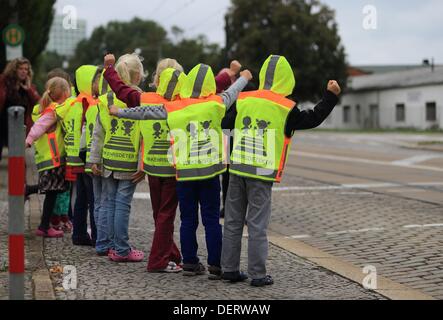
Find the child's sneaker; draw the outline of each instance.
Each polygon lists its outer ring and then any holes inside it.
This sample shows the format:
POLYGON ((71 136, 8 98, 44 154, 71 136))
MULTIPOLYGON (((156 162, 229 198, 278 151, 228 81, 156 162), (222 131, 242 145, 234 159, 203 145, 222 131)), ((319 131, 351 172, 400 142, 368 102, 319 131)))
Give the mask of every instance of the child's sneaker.
POLYGON ((62 223, 62 230, 66 233, 72 233, 73 227, 72 223, 69 220, 68 222, 62 223))
POLYGON ((196 264, 184 264, 183 271, 183 276, 195 276, 202 275, 206 274, 206 268, 200 263, 196 264))
POLYGON ((169 262, 168 266, 166 268, 158 270, 148 270, 149 273, 179 273, 183 271, 183 268, 175 263, 176 262, 169 262))
POLYGON ((245 274, 241 272, 237 271, 238 272, 224 272, 222 276, 222 279, 229 282, 234 283, 242 282, 248 279, 248 276, 245 274))
POLYGON ((271 276, 269 275, 264 278, 260 279, 253 279, 251 282, 251 286, 258 287, 260 287, 272 285, 274 284, 274 282, 271 276))
POLYGON ((221 280, 222 278, 222 271, 220 267, 214 266, 209 266, 208 268, 209 274, 208 279, 211 280, 221 280))
POLYGON ((47 238, 62 238, 64 235, 63 231, 58 231, 52 228, 51 228, 46 231, 43 230, 39 228, 36 232, 36 236, 47 238))

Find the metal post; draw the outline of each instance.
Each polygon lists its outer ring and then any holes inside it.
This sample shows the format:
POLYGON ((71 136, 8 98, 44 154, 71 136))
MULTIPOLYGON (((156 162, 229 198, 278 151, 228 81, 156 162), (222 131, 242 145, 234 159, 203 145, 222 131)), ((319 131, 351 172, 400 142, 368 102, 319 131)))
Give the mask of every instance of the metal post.
POLYGON ((12 107, 8 109, 8 127, 9 131, 8 150, 8 166, 9 206, 9 294, 10 300, 24 300, 24 284, 25 262, 24 235, 24 196, 25 174, 25 133, 23 129, 25 108, 21 107, 12 107))

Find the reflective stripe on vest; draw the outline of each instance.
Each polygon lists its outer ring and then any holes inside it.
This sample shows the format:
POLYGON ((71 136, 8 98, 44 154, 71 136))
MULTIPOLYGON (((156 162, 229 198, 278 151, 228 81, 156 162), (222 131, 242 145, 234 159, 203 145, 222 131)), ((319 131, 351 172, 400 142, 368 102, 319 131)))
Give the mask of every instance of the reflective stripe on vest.
POLYGON ((176 175, 176 171, 174 167, 170 166, 169 167, 165 166, 150 166, 144 163, 143 168, 144 172, 150 175, 156 176, 175 177, 176 175))
MULTIPOLYGON (((128 171, 137 171, 138 167, 138 161, 136 162, 125 162, 116 160, 104 159, 103 160, 103 165, 108 168, 115 168, 122 169, 128 171)), ((113 169, 108 169, 111 170, 113 169)))
MULTIPOLYGON (((237 104, 237 117, 235 127, 234 145, 231 157, 231 161, 230 172, 237 175, 266 181, 281 182, 291 143, 291 138, 286 137, 284 132, 287 117, 289 113, 295 105, 294 102, 268 90, 261 90, 253 92, 248 92, 240 94, 237 104)), ((272 71, 269 77, 272 78, 272 71)))
MULTIPOLYGON (((36 141, 34 142, 35 148, 35 162, 39 172, 59 167, 65 164, 65 149, 61 124, 57 121, 55 124, 55 130, 49 133, 46 133, 36 141)), ((49 112, 53 112, 55 117, 56 104, 52 104, 42 113, 38 112, 40 108, 37 104, 34 108, 32 117, 35 122, 42 116, 49 112)))
MULTIPOLYGON (((91 150, 92 140, 94 129, 95 126, 98 113, 98 105, 96 104, 94 105, 90 105, 87 110, 85 114, 85 127, 86 133, 85 131, 86 137, 86 163, 90 162, 90 154, 91 150)), ((89 170, 86 172, 90 172, 89 170)))
MULTIPOLYGON (((54 168, 54 163, 52 160, 48 160, 48 161, 41 162, 37 164, 36 164, 38 171, 42 171, 47 170, 54 168)), ((59 166, 64 165, 66 164, 66 160, 63 156, 62 158, 60 158, 59 166)))
POLYGON ((79 99, 85 96, 81 94, 78 98, 71 102, 68 112, 64 115, 63 122, 65 130, 65 134, 64 139, 66 149, 67 157, 67 165, 74 167, 80 167, 85 164, 79 156, 80 152, 80 144, 82 131, 82 127, 83 107, 82 100, 79 99))
POLYGON ((226 171, 227 167, 225 164, 218 164, 205 168, 180 169, 177 170, 177 178, 179 181, 181 180, 185 181, 186 180, 192 181, 190 180, 202 180, 201 177, 206 177, 205 179, 213 178, 214 177, 221 174, 226 171))

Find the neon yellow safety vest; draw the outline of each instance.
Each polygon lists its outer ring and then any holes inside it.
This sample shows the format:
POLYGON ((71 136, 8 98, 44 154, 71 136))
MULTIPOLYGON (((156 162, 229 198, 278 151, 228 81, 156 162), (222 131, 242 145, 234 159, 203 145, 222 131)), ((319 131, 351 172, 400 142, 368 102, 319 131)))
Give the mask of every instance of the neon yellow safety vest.
POLYGON ((296 104, 294 102, 268 90, 258 90, 260 91, 241 93, 237 102, 237 116, 235 125, 234 142, 231 158, 230 173, 240 176, 274 182, 281 182, 283 172, 289 152, 291 144, 291 139, 285 136, 285 126, 288 114, 296 104))
POLYGON ((226 109, 221 97, 214 95, 204 98, 194 99, 190 98, 172 102, 165 104, 168 112, 168 118, 167 122, 170 129, 173 142, 174 161, 176 168, 177 181, 195 181, 209 179, 221 174, 226 171, 226 153, 223 133, 221 127, 221 121, 225 115, 226 109))
POLYGON ((92 164, 90 161, 90 157, 91 149, 93 134, 99 110, 98 104, 93 104, 95 105, 90 105, 87 110, 85 115, 86 141, 86 159, 85 172, 88 173, 92 173, 92 164))
MULTIPOLYGON (((66 157, 62 128, 59 122, 57 120, 54 130, 46 133, 36 141, 34 142, 35 150, 35 161, 39 172, 60 167, 66 163, 65 155, 66 157)), ((44 115, 51 112, 55 113, 57 105, 53 103, 40 114, 40 106, 36 105, 33 110, 32 119, 35 123, 44 115)))
POLYGON ((58 120, 61 125, 65 135, 65 137, 68 130, 66 126, 65 119, 70 110, 72 105, 75 101, 77 97, 70 97, 62 104, 57 106, 55 110, 56 115, 58 120))
POLYGON ((84 94, 80 94, 71 104, 71 105, 63 120, 65 131, 66 129, 65 141, 67 157, 67 165, 74 167, 80 167, 85 165, 83 161, 80 157, 80 147, 82 131, 83 119, 83 99, 87 99, 89 106, 98 104, 93 98, 89 96, 84 94))
POLYGON ((138 169, 138 160, 140 144, 140 136, 139 121, 120 119, 109 114, 109 107, 113 105, 123 109, 127 108, 126 104, 116 98, 114 92, 110 92, 104 95, 99 98, 99 113, 101 122, 105 132, 105 138, 102 156, 103 160, 103 164, 106 169, 119 172, 136 172, 138 169))
MULTIPOLYGON (((140 129, 143 140, 143 169, 146 174, 158 177, 176 177, 176 171, 173 165, 172 156, 169 152, 171 149, 171 142, 169 136, 169 128, 166 120, 145 120, 140 122, 140 129)), ((158 94, 154 93, 145 93, 141 95, 140 101, 142 106, 163 105, 169 101, 158 94)))

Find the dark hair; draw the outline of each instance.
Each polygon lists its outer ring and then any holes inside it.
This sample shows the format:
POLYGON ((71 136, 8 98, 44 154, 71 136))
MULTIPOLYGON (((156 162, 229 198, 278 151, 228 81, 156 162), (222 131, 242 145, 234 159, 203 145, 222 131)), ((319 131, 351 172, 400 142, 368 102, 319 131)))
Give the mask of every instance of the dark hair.
POLYGON ((72 83, 71 78, 69 74, 62 69, 60 68, 55 68, 48 73, 47 77, 47 81, 48 81, 53 78, 58 77, 65 79, 71 86, 72 83))

